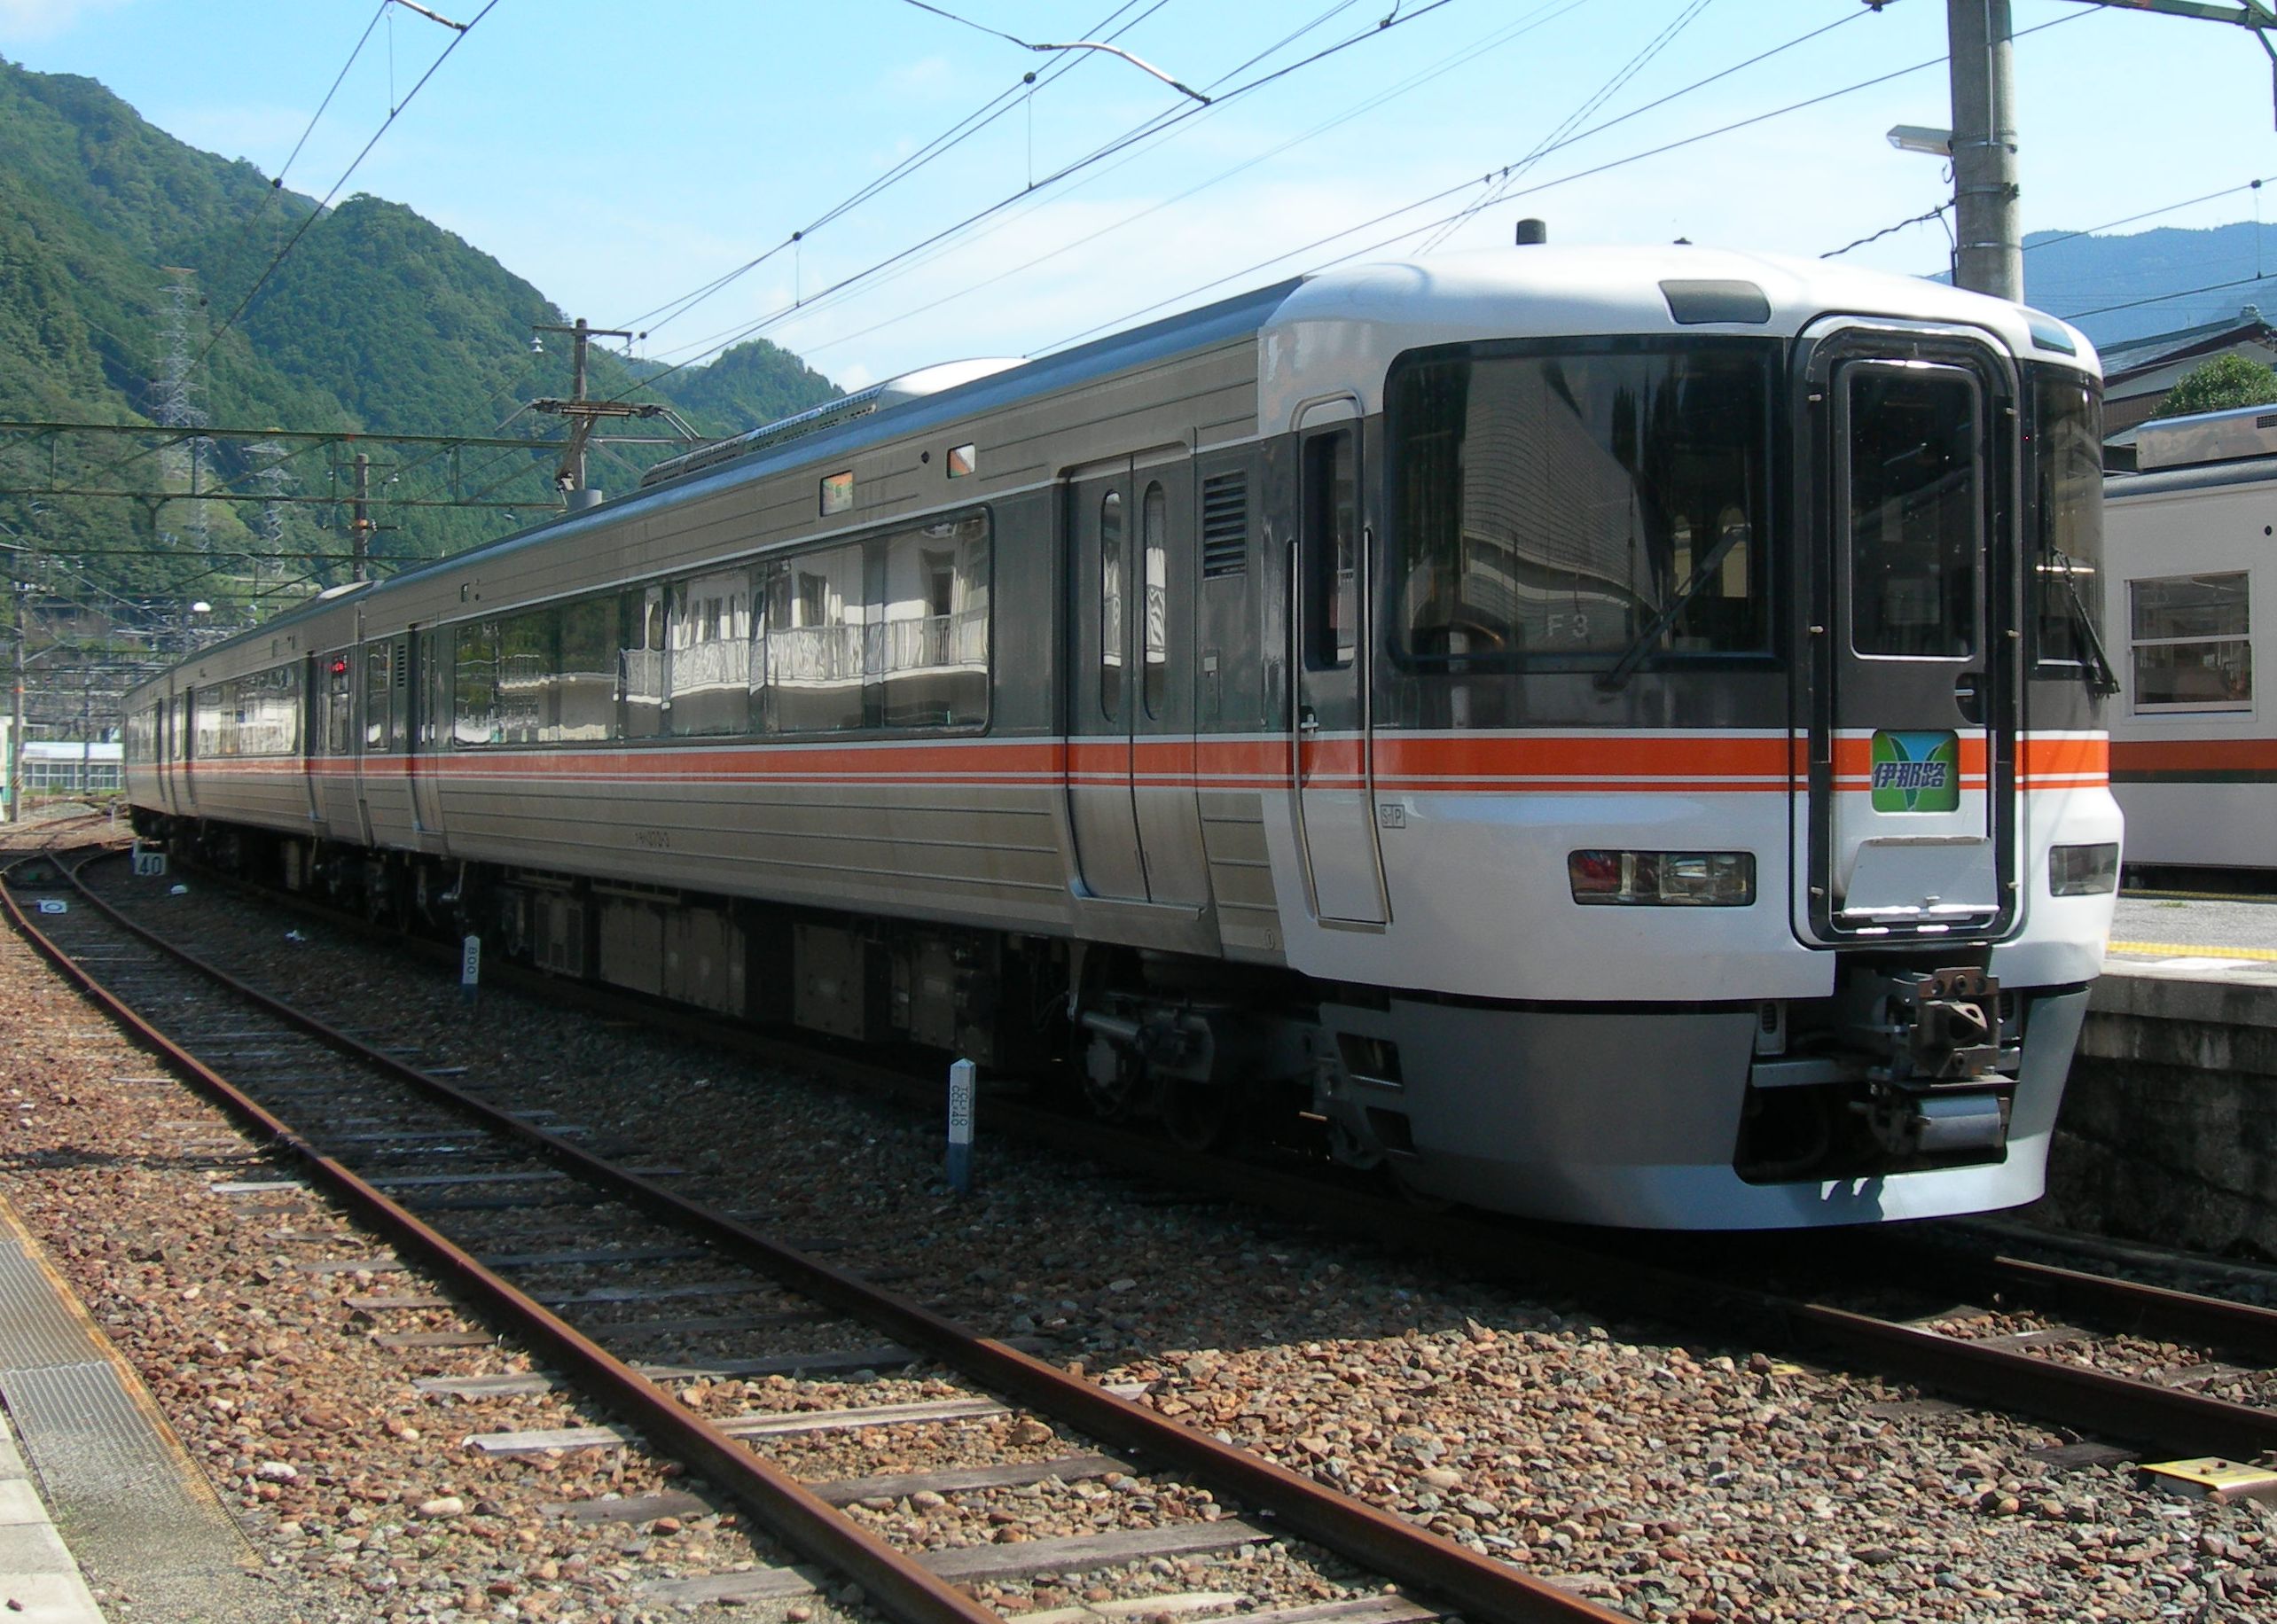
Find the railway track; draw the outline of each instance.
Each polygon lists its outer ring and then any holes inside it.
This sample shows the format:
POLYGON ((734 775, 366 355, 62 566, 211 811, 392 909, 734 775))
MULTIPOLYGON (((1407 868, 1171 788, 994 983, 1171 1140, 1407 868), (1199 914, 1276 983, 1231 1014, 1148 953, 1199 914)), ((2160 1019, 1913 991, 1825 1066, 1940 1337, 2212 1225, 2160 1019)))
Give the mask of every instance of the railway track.
MULTIPOLYGON (((1721 1237, 1688 1243, 1710 1261, 1690 1266, 1622 1240, 1510 1220, 1428 1211, 1342 1178, 1234 1157, 1198 1155, 1141 1129, 1119 1128, 1013 1097, 991 1096, 985 1107, 991 1131, 1015 1134, 1068 1156, 1089 1158, 1162 1188, 1177 1188, 1363 1238, 1440 1254, 1474 1276, 1527 1290, 1553 1289, 1599 1306, 1727 1334, 1737 1330, 1791 1355, 1918 1385, 2126 1447, 2082 1446, 2078 1456, 2277 1456, 2277 1309, 2034 1260, 1998 1246, 1964 1224, 1929 1227, 1930 1241, 1889 1230, 1775 1238, 1735 1269, 1721 1237), (1814 1284, 1798 1289, 1778 1282, 1798 1274, 1814 1284)), ((928 1113, 941 1103, 937 1078, 603 989, 583 988, 597 1007, 630 1019, 665 1020, 757 1058, 892 1094, 928 1113)), ((559 982, 504 966, 496 972, 546 995, 559 982)))
MULTIPOLYGON (((175 1071, 222 1105, 286 1174, 323 1188, 441 1279, 482 1331, 403 1333, 406 1349, 511 1337, 547 1367, 513 1375, 429 1378, 434 1397, 496 1398, 571 1381, 620 1419, 612 1428, 478 1435, 472 1446, 496 1453, 601 1447, 634 1439, 686 1464, 801 1558, 852 1581, 881 1612, 912 1624, 995 1620, 963 1587, 993 1576, 1109 1570, 1171 1556, 1204 1563, 1204 1592, 1229 1604, 1245 1590, 1239 1564, 1273 1561, 1311 1571, 1336 1597, 1324 1604, 1246 1616, 1286 1623, 1418 1624, 1454 1612, 1480 1620, 1616 1619, 1596 1604, 1173 1420, 1008 1343, 979 1337, 878 1278, 859 1277, 704 1201, 699 1182, 673 1168, 625 1167, 578 1127, 516 1105, 506 1089, 477 1096, 185 956, 115 912, 51 857, 20 866, 5 903, 19 930, 175 1071), (771 1446, 831 1430, 945 1428, 1010 1414, 1026 1456, 941 1472, 806 1482, 768 1454, 771 1446), (800 1400, 801 1378, 925 1361, 956 1373, 957 1387, 915 1402, 820 1410, 800 1400), (1130 1487, 1108 1530, 1060 1539, 996 1540, 1007 1496, 1040 1490, 1087 1499, 1130 1487), (864 1503, 920 1503, 952 1537, 919 1550, 858 1514, 864 1503), (759 1409, 721 1410, 708 1395, 755 1377, 783 1379, 759 1409), (27 911, 24 897, 64 901, 67 912, 27 911), (785 1350, 802 1335, 834 1345, 785 1350)), ((685 1581, 659 1602, 789 1597, 812 1590, 814 1576, 786 1566, 685 1581)), ((357 1305, 373 1316, 447 1308, 453 1302, 373 1292, 357 1305)))

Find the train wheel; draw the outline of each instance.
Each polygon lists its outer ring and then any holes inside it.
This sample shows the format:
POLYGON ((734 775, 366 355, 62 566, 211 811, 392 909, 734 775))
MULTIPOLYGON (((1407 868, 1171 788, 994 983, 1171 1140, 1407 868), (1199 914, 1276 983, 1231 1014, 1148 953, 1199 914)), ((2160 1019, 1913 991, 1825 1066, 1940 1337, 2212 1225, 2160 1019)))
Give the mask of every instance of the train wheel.
POLYGON ((1242 1090, 1236 1086, 1175 1080, 1168 1082, 1162 1105, 1162 1119, 1167 1134, 1180 1148, 1197 1152, 1214 1150, 1238 1137, 1248 1104, 1242 1090))
POLYGON ((1081 1077, 1084 1098, 1095 1115, 1107 1121, 1120 1121, 1138 1113, 1146 1103, 1152 1082, 1144 1060, 1102 1038, 1095 1038, 1085 1056, 1081 1077))

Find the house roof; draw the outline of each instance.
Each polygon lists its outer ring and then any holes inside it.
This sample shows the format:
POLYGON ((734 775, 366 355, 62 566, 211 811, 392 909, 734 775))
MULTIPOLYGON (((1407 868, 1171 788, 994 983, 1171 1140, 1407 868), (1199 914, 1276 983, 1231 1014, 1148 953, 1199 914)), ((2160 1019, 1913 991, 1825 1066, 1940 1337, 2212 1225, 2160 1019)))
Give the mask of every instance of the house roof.
POLYGON ((2277 329, 2265 320, 2257 306, 2248 304, 2235 316, 2183 330, 2099 346, 2107 383, 2117 383, 2142 372, 2225 349, 2242 341, 2257 340, 2277 343, 2277 329))

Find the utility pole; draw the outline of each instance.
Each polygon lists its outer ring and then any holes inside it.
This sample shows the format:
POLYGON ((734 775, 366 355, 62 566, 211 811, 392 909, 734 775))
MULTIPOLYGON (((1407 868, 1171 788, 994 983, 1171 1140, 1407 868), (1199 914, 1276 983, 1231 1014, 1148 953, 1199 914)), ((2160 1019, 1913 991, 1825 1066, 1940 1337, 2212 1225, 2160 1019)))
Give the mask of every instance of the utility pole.
POLYGON ((15 660, 12 720, 9 747, 9 821, 20 824, 24 818, 23 746, 26 721, 26 701, 28 582, 23 579, 20 562, 14 572, 13 590, 15 636, 15 660))
POLYGON ((533 332, 570 333, 574 345, 572 395, 567 399, 542 399, 532 402, 533 410, 567 418, 570 431, 555 477, 556 485, 565 495, 571 511, 599 503, 602 494, 588 488, 585 449, 596 419, 665 417, 677 423, 661 403, 637 404, 620 401, 590 402, 587 397, 587 354, 590 340, 594 337, 631 339, 646 336, 622 330, 592 329, 582 316, 570 324, 534 324, 533 332))
POLYGON ((2009 0, 1947 0, 1955 207, 1957 286, 2021 302, 2023 288, 2009 0))
POLYGON ((350 580, 360 582, 367 579, 370 551, 370 539, 373 526, 368 512, 370 459, 368 453, 357 451, 353 459, 353 493, 351 530, 352 561, 350 580))

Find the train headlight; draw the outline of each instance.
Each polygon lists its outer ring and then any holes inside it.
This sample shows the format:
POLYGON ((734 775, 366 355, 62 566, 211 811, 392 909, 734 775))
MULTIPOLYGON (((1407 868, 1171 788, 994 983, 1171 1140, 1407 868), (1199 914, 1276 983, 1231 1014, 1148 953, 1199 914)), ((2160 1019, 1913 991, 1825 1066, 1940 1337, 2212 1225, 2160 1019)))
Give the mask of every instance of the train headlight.
POLYGON ((2119 867, 2118 846, 2115 843, 2054 846, 2051 850, 2049 863, 2050 891, 2055 896, 2073 896, 2107 894, 2117 890, 2119 867))
POLYGON ((1585 905, 1634 905, 1739 907, 1752 905, 1757 893, 1754 855, 1742 852, 1647 852, 1588 848, 1569 854, 1569 879, 1574 902, 1585 905))

